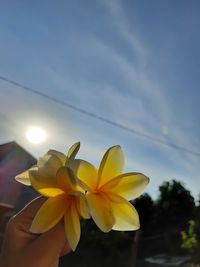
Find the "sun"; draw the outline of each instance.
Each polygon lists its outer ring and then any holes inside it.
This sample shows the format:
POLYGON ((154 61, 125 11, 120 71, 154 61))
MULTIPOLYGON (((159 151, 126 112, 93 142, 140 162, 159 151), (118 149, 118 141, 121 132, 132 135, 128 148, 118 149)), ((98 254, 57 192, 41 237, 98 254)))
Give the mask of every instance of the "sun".
POLYGON ((27 140, 31 143, 34 144, 39 144, 45 142, 46 138, 46 134, 45 130, 40 127, 36 126, 32 127, 28 128, 28 129, 25 135, 26 135, 27 140))

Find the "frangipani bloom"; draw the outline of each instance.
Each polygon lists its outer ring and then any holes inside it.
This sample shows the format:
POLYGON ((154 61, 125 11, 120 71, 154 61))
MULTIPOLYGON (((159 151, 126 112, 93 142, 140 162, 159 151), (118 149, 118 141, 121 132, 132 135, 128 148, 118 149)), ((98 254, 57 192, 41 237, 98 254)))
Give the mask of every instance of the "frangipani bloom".
POLYGON ((111 230, 120 230, 124 231, 129 230, 137 230, 140 226, 138 213, 135 209, 129 202, 129 200, 134 199, 141 195, 145 187, 149 183, 149 178, 140 173, 122 173, 124 166, 124 157, 120 146, 114 146, 107 150, 101 161, 98 171, 93 165, 86 161, 75 159, 72 163, 73 169, 76 173, 77 177, 81 180, 82 184, 86 191, 86 196, 88 203, 91 216, 97 225, 103 232, 107 232, 111 230))
POLYGON ((84 191, 78 184, 71 165, 80 147, 80 143, 75 143, 69 150, 67 156, 60 152, 53 150, 48 151, 43 157, 39 159, 37 165, 17 176, 16 180, 26 185, 32 185, 36 191, 37 191, 42 195, 48 198, 46 202, 41 206, 34 219, 31 226, 31 232, 36 233, 42 233, 47 231, 53 227, 64 217, 64 222, 67 239, 72 249, 75 250, 80 238, 80 217, 89 218, 88 208, 85 197, 84 191))

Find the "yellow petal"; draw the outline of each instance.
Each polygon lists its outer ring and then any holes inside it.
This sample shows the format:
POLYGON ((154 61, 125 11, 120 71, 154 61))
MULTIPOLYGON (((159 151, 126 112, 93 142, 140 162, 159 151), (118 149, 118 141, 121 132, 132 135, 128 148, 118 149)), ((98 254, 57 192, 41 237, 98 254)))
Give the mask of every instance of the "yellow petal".
POLYGON ((50 188, 41 188, 37 190, 37 192, 46 197, 55 197, 60 195, 64 193, 65 192, 58 188, 54 188, 48 187, 50 188))
POLYGON ((78 143, 73 144, 70 148, 68 152, 67 157, 70 159, 74 159, 80 148, 80 142, 76 142, 78 143))
POLYGON ((91 215, 97 226, 104 232, 109 232, 112 228, 115 222, 115 218, 114 218, 111 206, 109 200, 102 194, 87 193, 86 197, 88 201, 88 204, 90 212, 91 215))
POLYGON ((89 191, 93 191, 96 187, 97 179, 97 171, 95 167, 93 165, 86 161, 78 159, 74 159, 70 164, 70 167, 76 175, 77 176, 79 180, 81 180, 83 187, 85 187, 85 190, 89 191))
POLYGON ((101 190, 107 192, 112 192, 119 195, 128 200, 134 199, 138 197, 143 193, 145 188, 149 182, 149 178, 146 176, 140 173, 136 173, 132 172, 133 173, 126 173, 119 176, 113 179, 101 187, 101 190))
POLYGON ((63 190, 59 189, 58 186, 56 178, 56 174, 58 170, 62 165, 62 163, 60 159, 55 155, 46 154, 45 156, 39 159, 38 164, 38 168, 33 168, 29 170, 29 176, 31 183, 35 190, 39 192, 41 194, 48 197, 53 197, 63 193, 63 190))
POLYGON ((31 184, 31 182, 29 176, 29 170, 27 170, 23 172, 22 173, 17 175, 15 178, 15 180, 25 185, 30 186, 31 184))
POLYGON ((78 190, 77 189, 77 184, 76 179, 72 171, 72 170, 67 167, 63 167, 59 169, 56 176, 57 180, 57 183, 59 187, 60 188, 67 193, 78 190))
POLYGON ((90 217, 89 209, 85 195, 81 195, 83 196, 80 195, 79 197, 76 198, 76 207, 78 212, 80 216, 86 219, 89 219, 90 217))
POLYGON ((45 232, 49 230, 53 227, 61 220, 65 213, 68 207, 69 202, 65 194, 52 198, 49 198, 41 207, 37 213, 32 223, 30 230, 33 233, 41 233, 45 232))
POLYGON ((139 216, 136 210, 131 203, 130 203, 124 199, 115 195, 110 194, 109 197, 111 204, 110 202, 113 212, 113 214, 115 218, 115 223, 112 229, 115 230, 123 231, 127 231, 136 230, 140 228, 139 216))
POLYGON ((62 163, 63 167, 64 166, 66 159, 65 153, 64 155, 62 152, 61 152, 54 150, 50 150, 46 153, 49 155, 54 155, 58 157, 56 158, 59 158, 62 163))
POLYGON ((105 153, 101 162, 100 165, 98 173, 98 182, 99 186, 101 186, 113 178, 121 174, 124 167, 124 156, 122 150, 120 146, 116 146, 109 148, 106 153, 105 153))
POLYGON ((70 206, 66 213, 65 214, 64 220, 65 224, 65 230, 68 242, 74 252, 80 239, 80 221, 78 213, 76 209, 75 203, 72 201, 70 206))
POLYGON ((48 177, 44 177, 40 176, 40 174, 37 169, 33 169, 29 171, 29 176, 31 183, 31 184, 36 191, 43 195, 47 197, 54 197, 56 196, 64 193, 64 191, 58 187, 56 179, 52 179, 48 177))
POLYGON ((38 165, 37 163, 39 174, 43 177, 47 177, 53 179, 55 179, 56 174, 59 168, 62 167, 62 162, 59 157, 58 158, 55 154, 49 155, 51 154, 46 154, 46 155, 38 160, 38 165))

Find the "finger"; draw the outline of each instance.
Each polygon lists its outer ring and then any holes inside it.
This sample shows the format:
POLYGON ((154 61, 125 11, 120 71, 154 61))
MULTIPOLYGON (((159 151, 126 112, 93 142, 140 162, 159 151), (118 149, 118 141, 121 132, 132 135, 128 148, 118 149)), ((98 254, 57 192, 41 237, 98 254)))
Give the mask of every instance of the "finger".
POLYGON ((37 212, 43 203, 45 202, 46 198, 41 196, 40 196, 36 198, 27 204, 19 213, 14 216, 14 218, 16 222, 20 221, 24 218, 26 218, 33 219, 35 216, 37 212))
POLYGON ((63 222, 61 222, 47 232, 42 234, 35 240, 30 245, 29 252, 32 258, 38 259, 39 258, 43 260, 46 264, 48 260, 49 265, 52 261, 53 262, 62 255, 64 255, 70 252, 71 250, 67 242, 65 234, 63 222))
POLYGON ((30 233, 29 229, 33 219, 38 210, 45 200, 46 199, 42 197, 38 197, 32 201, 23 209, 17 214, 10 219, 7 226, 5 238, 4 245, 14 252, 15 251, 22 248, 24 246, 29 242, 36 238, 37 236, 31 233, 30 233), (15 242, 12 241, 15 240, 15 242))
POLYGON ((7 229, 7 236, 14 235, 16 239, 19 235, 19 238, 32 238, 36 235, 31 234, 29 228, 30 230, 30 228, 32 221, 40 207, 44 203, 45 199, 44 197, 38 197, 25 206, 20 212, 11 218, 8 224, 7 229))
POLYGON ((71 247, 70 247, 68 242, 66 241, 65 245, 60 254, 60 258, 61 257, 70 253, 71 251, 71 247))

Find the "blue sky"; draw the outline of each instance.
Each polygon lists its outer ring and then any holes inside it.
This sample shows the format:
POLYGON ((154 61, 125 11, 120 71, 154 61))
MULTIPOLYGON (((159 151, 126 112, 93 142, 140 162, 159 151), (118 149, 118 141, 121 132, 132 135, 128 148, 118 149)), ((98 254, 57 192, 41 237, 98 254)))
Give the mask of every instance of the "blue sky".
MULTIPOLYGON (((0 18, 0 75, 11 79, 49 95, 68 102, 76 106, 162 140, 200 152, 200 114, 199 110, 200 94, 199 86, 200 82, 200 37, 199 33, 200 21, 200 4, 198 0, 189 1, 179 0, 159 1, 95 0, 77 1, 13 1, 1 1, 0 18)), ((200 169, 198 157, 155 143, 69 109, 36 95, 24 91, 13 85, 0 81, 0 144, 14 139, 37 157, 53 147, 64 152, 74 142, 80 140, 82 144, 80 155, 97 165, 104 151, 110 146, 120 144, 125 152, 126 160, 126 171, 141 171, 152 179, 147 191, 155 198, 159 186, 163 180, 177 179, 183 181, 196 197, 200 190, 200 169), (32 125, 38 125, 44 128, 48 133, 47 141, 40 145, 32 145, 27 142, 24 136, 26 129, 32 125)))

